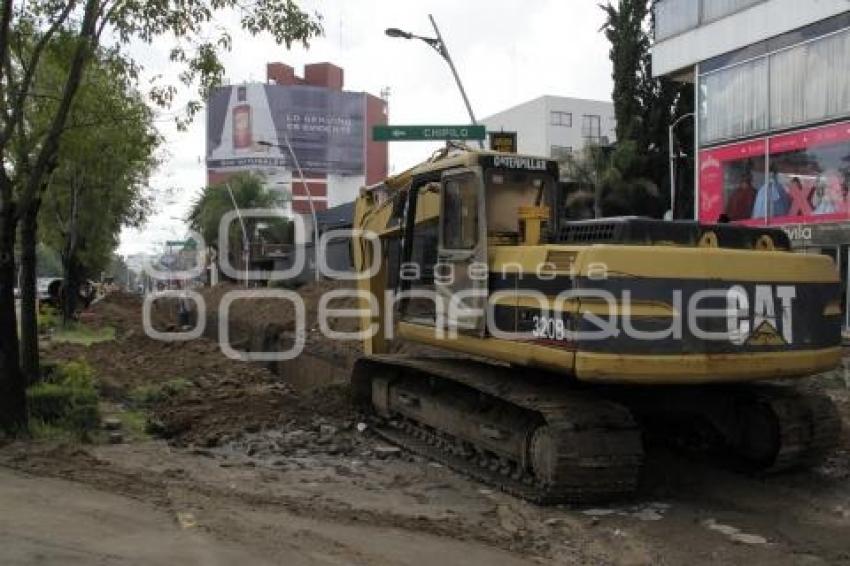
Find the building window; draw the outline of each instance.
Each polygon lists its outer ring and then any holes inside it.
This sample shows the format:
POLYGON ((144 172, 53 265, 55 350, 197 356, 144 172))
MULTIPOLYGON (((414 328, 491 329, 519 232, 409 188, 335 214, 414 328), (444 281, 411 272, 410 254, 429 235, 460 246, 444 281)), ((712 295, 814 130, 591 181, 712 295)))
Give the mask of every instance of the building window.
POLYGON ((776 129, 818 121, 850 113, 850 29, 770 55, 770 111, 771 127, 776 129))
POLYGON ((653 6, 655 22, 655 41, 660 41, 683 32, 722 18, 765 1, 766 0, 657 0, 653 6))
POLYGON ((601 117, 598 115, 582 115, 582 135, 586 143, 595 144, 599 144, 601 140, 601 117))
POLYGON ((700 4, 699 0, 659 0, 654 4, 655 32, 655 39, 659 41, 678 34, 686 30, 699 26, 700 4))
POLYGON ((556 111, 550 111, 550 125, 557 126, 572 127, 572 114, 568 112, 556 111))
POLYGON ((777 130, 814 123, 850 115, 850 28, 773 53, 751 61, 700 76, 700 142, 706 144, 746 137, 772 130, 777 130))
POLYGON ((550 157, 559 161, 563 161, 572 155, 573 149, 571 146, 566 146, 552 145, 550 149, 550 157))
POLYGON ((720 140, 746 136, 766 131, 768 126, 768 66, 767 59, 763 58, 705 75, 700 77, 700 140, 705 144, 720 140))
POLYGON ((701 23, 704 24, 727 16, 762 2, 764 0, 715 0, 705 1, 703 0, 701 8, 701 23))

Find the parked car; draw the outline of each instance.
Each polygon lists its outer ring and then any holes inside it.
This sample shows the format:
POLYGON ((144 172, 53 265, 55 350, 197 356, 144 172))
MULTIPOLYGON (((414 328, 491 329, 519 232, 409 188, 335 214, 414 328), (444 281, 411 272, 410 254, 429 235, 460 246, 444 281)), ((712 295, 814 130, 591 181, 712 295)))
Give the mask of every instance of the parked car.
POLYGON ((51 284, 56 281, 60 281, 62 280, 54 277, 43 277, 37 279, 37 296, 40 301, 44 301, 50 299, 50 290, 51 284))

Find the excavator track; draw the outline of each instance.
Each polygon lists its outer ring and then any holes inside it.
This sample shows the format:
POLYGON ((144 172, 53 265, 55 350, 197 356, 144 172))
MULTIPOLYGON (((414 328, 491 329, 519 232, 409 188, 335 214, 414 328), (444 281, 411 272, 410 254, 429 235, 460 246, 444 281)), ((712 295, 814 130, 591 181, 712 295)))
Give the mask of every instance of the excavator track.
POLYGON ((819 393, 802 392, 789 387, 761 387, 756 393, 756 403, 769 408, 775 420, 777 443, 774 458, 760 470, 769 473, 816 465, 822 461, 839 443, 841 432, 841 418, 834 404, 825 394, 819 393))
POLYGON ((448 358, 418 358, 399 356, 368 356, 357 361, 352 378, 356 399, 371 412, 374 429, 387 440, 508 493, 539 504, 591 502, 623 498, 636 490, 643 457, 640 431, 629 411, 617 403, 565 386, 563 377, 546 375, 551 381, 531 380, 518 370, 486 363, 448 358))
POLYGON ((769 384, 672 388, 656 388, 650 391, 629 389, 609 391, 605 396, 628 406, 639 420, 644 423, 652 436, 666 438, 689 450, 698 449, 687 441, 698 435, 689 434, 701 423, 710 426, 712 438, 704 448, 725 453, 735 467, 751 472, 767 474, 817 465, 837 446, 841 433, 841 418, 832 401, 824 393, 803 391, 792 386, 769 384))

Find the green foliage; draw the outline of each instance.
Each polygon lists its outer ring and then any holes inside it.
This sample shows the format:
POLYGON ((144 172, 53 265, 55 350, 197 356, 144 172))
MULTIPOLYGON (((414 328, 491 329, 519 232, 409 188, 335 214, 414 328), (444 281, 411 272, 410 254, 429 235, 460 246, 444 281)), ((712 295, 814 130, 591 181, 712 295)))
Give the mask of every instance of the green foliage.
MULTIPOLYGON (((100 272, 108 266, 123 226, 140 226, 151 208, 151 196, 148 191, 148 179, 159 162, 155 154, 162 140, 154 126, 153 114, 135 88, 132 78, 126 75, 124 62, 115 52, 101 51, 92 58, 71 110, 57 167, 51 178, 40 214, 43 241, 60 251, 70 274, 80 279, 100 272)), ((47 51, 43 68, 45 89, 61 89, 51 77, 66 75, 69 62, 69 49, 62 44, 71 40, 61 34, 47 51)))
POLYGON ((147 384, 136 387, 129 393, 129 401, 132 406, 143 409, 148 409, 168 398, 176 395, 194 385, 189 381, 182 378, 176 378, 160 384, 147 384))
POLYGON ((91 432, 97 430, 100 423, 100 413, 98 407, 99 398, 93 371, 84 361, 75 361, 59 365, 48 380, 31 386, 27 389, 27 395, 30 419, 30 429, 37 435, 50 436, 58 430, 65 431, 81 439, 88 439, 91 432))
POLYGON ((40 334, 45 334, 49 331, 56 328, 59 325, 60 319, 58 314, 54 308, 48 306, 41 308, 38 314, 38 330, 40 334))
POLYGON ((61 364, 56 367, 54 380, 66 384, 84 389, 93 389, 95 385, 94 371, 84 360, 77 360, 61 364))
POLYGON ((648 0, 619 0, 616 6, 611 3, 601 6, 608 17, 603 30, 611 45, 609 55, 613 65, 614 90, 612 95, 617 123, 617 140, 631 139, 639 129, 642 114, 641 83, 645 77, 642 65, 645 53, 649 50, 650 38, 643 26, 648 12, 648 0))
POLYGON ((65 443, 79 441, 82 437, 73 431, 58 425, 50 423, 37 419, 30 419, 28 426, 31 437, 35 439, 50 442, 61 442, 65 443))
POLYGON ((115 414, 122 424, 122 428, 131 439, 143 439, 148 437, 147 431, 148 427, 148 420, 146 416, 143 412, 134 410, 125 410, 115 414))
POLYGON ((640 157, 634 140, 626 140, 613 147, 587 146, 582 152, 570 155, 561 164, 562 174, 580 189, 567 197, 567 213, 571 219, 581 219, 612 216, 633 215, 659 216, 663 213, 661 196, 658 187, 651 179, 636 176, 635 172, 640 170, 640 157))
MULTIPOLYGON (((261 177, 246 173, 233 176, 225 183, 206 187, 193 204, 187 219, 191 227, 202 235, 208 246, 219 248, 219 226, 221 219, 226 213, 234 210, 233 199, 240 210, 253 208, 276 209, 280 207, 285 197, 267 189, 261 177), (228 190, 228 186, 233 195, 232 200, 228 190)), ((265 232, 273 237, 285 237, 292 232, 288 219, 280 217, 270 218, 244 218, 249 239, 255 234, 258 224, 263 224, 265 232)), ((238 221, 234 220, 230 225, 230 250, 240 250, 242 246, 242 233, 238 221)))
MULTIPOLYGON (((640 214, 660 216, 669 205, 668 127, 676 117, 693 111, 693 85, 653 77, 650 46, 654 23, 650 8, 653 0, 620 0, 600 5, 607 17, 603 30, 611 45, 609 55, 612 62, 614 87, 612 95, 617 123, 617 148, 611 162, 612 170, 606 173, 609 182, 607 188, 596 188, 597 200, 607 198, 600 193, 609 193, 609 209, 616 209, 618 214, 640 214)), ((683 140, 682 150, 693 155, 693 132, 688 123, 683 125, 677 139, 683 140)))
POLYGON ((52 342, 76 344, 85 346, 89 346, 95 343, 105 342, 114 340, 116 335, 114 327, 105 327, 95 328, 79 323, 68 323, 55 331, 51 338, 52 342))

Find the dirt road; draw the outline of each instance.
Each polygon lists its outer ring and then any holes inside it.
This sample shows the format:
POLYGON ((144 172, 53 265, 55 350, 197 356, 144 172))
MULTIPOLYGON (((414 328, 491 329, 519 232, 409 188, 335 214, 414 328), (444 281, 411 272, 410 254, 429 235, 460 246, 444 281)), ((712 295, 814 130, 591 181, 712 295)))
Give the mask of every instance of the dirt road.
POLYGON ((217 513, 171 510, 75 482, 37 477, 0 470, 0 553, 4 565, 60 564, 64 565, 121 564, 226 566, 235 564, 268 565, 406 564, 419 565, 452 563, 453 557, 464 556, 466 565, 521 565, 523 561, 507 553, 487 548, 482 545, 440 540, 431 536, 393 529, 337 525, 278 512, 228 506, 217 513), (274 537, 276 544, 262 544, 231 542, 242 531, 262 532, 267 543, 274 537), (218 538, 216 529, 229 531, 218 538))
MULTIPOLYGON (((635 499, 605 507, 536 507, 472 482, 439 465, 386 445, 362 426, 343 386, 301 392, 266 370, 223 359, 210 341, 179 345, 154 343, 138 332, 135 305, 107 301, 98 307, 102 319, 119 328, 119 341, 85 348, 64 346, 51 349, 52 356, 87 358, 96 367, 112 404, 125 403, 130 389, 180 378, 186 386, 159 401, 151 408, 151 418, 168 440, 148 439, 117 445, 70 446, 47 443, 13 443, 0 449, 0 563, 37 563, 39 551, 54 562, 84 563, 88 552, 108 563, 125 563, 139 541, 164 540, 163 545, 142 544, 137 563, 156 564, 172 550, 187 562, 210 563, 197 553, 210 548, 227 563, 322 564, 746 564, 750 565, 815 564, 850 564, 850 444, 846 440, 832 459, 818 469, 763 478, 740 475, 657 447, 650 447, 640 489, 635 499)), ((841 373, 808 382, 835 398, 847 423, 850 412, 850 389, 841 373)))
POLYGON ((78 483, 20 474, 0 469, 0 551, 4 564, 60 564, 71 565, 144 563, 153 565, 188 564, 231 564, 239 560, 249 560, 254 564, 268 564, 244 548, 232 547, 216 541, 202 532, 180 528, 174 518, 154 506, 87 487, 78 483))

